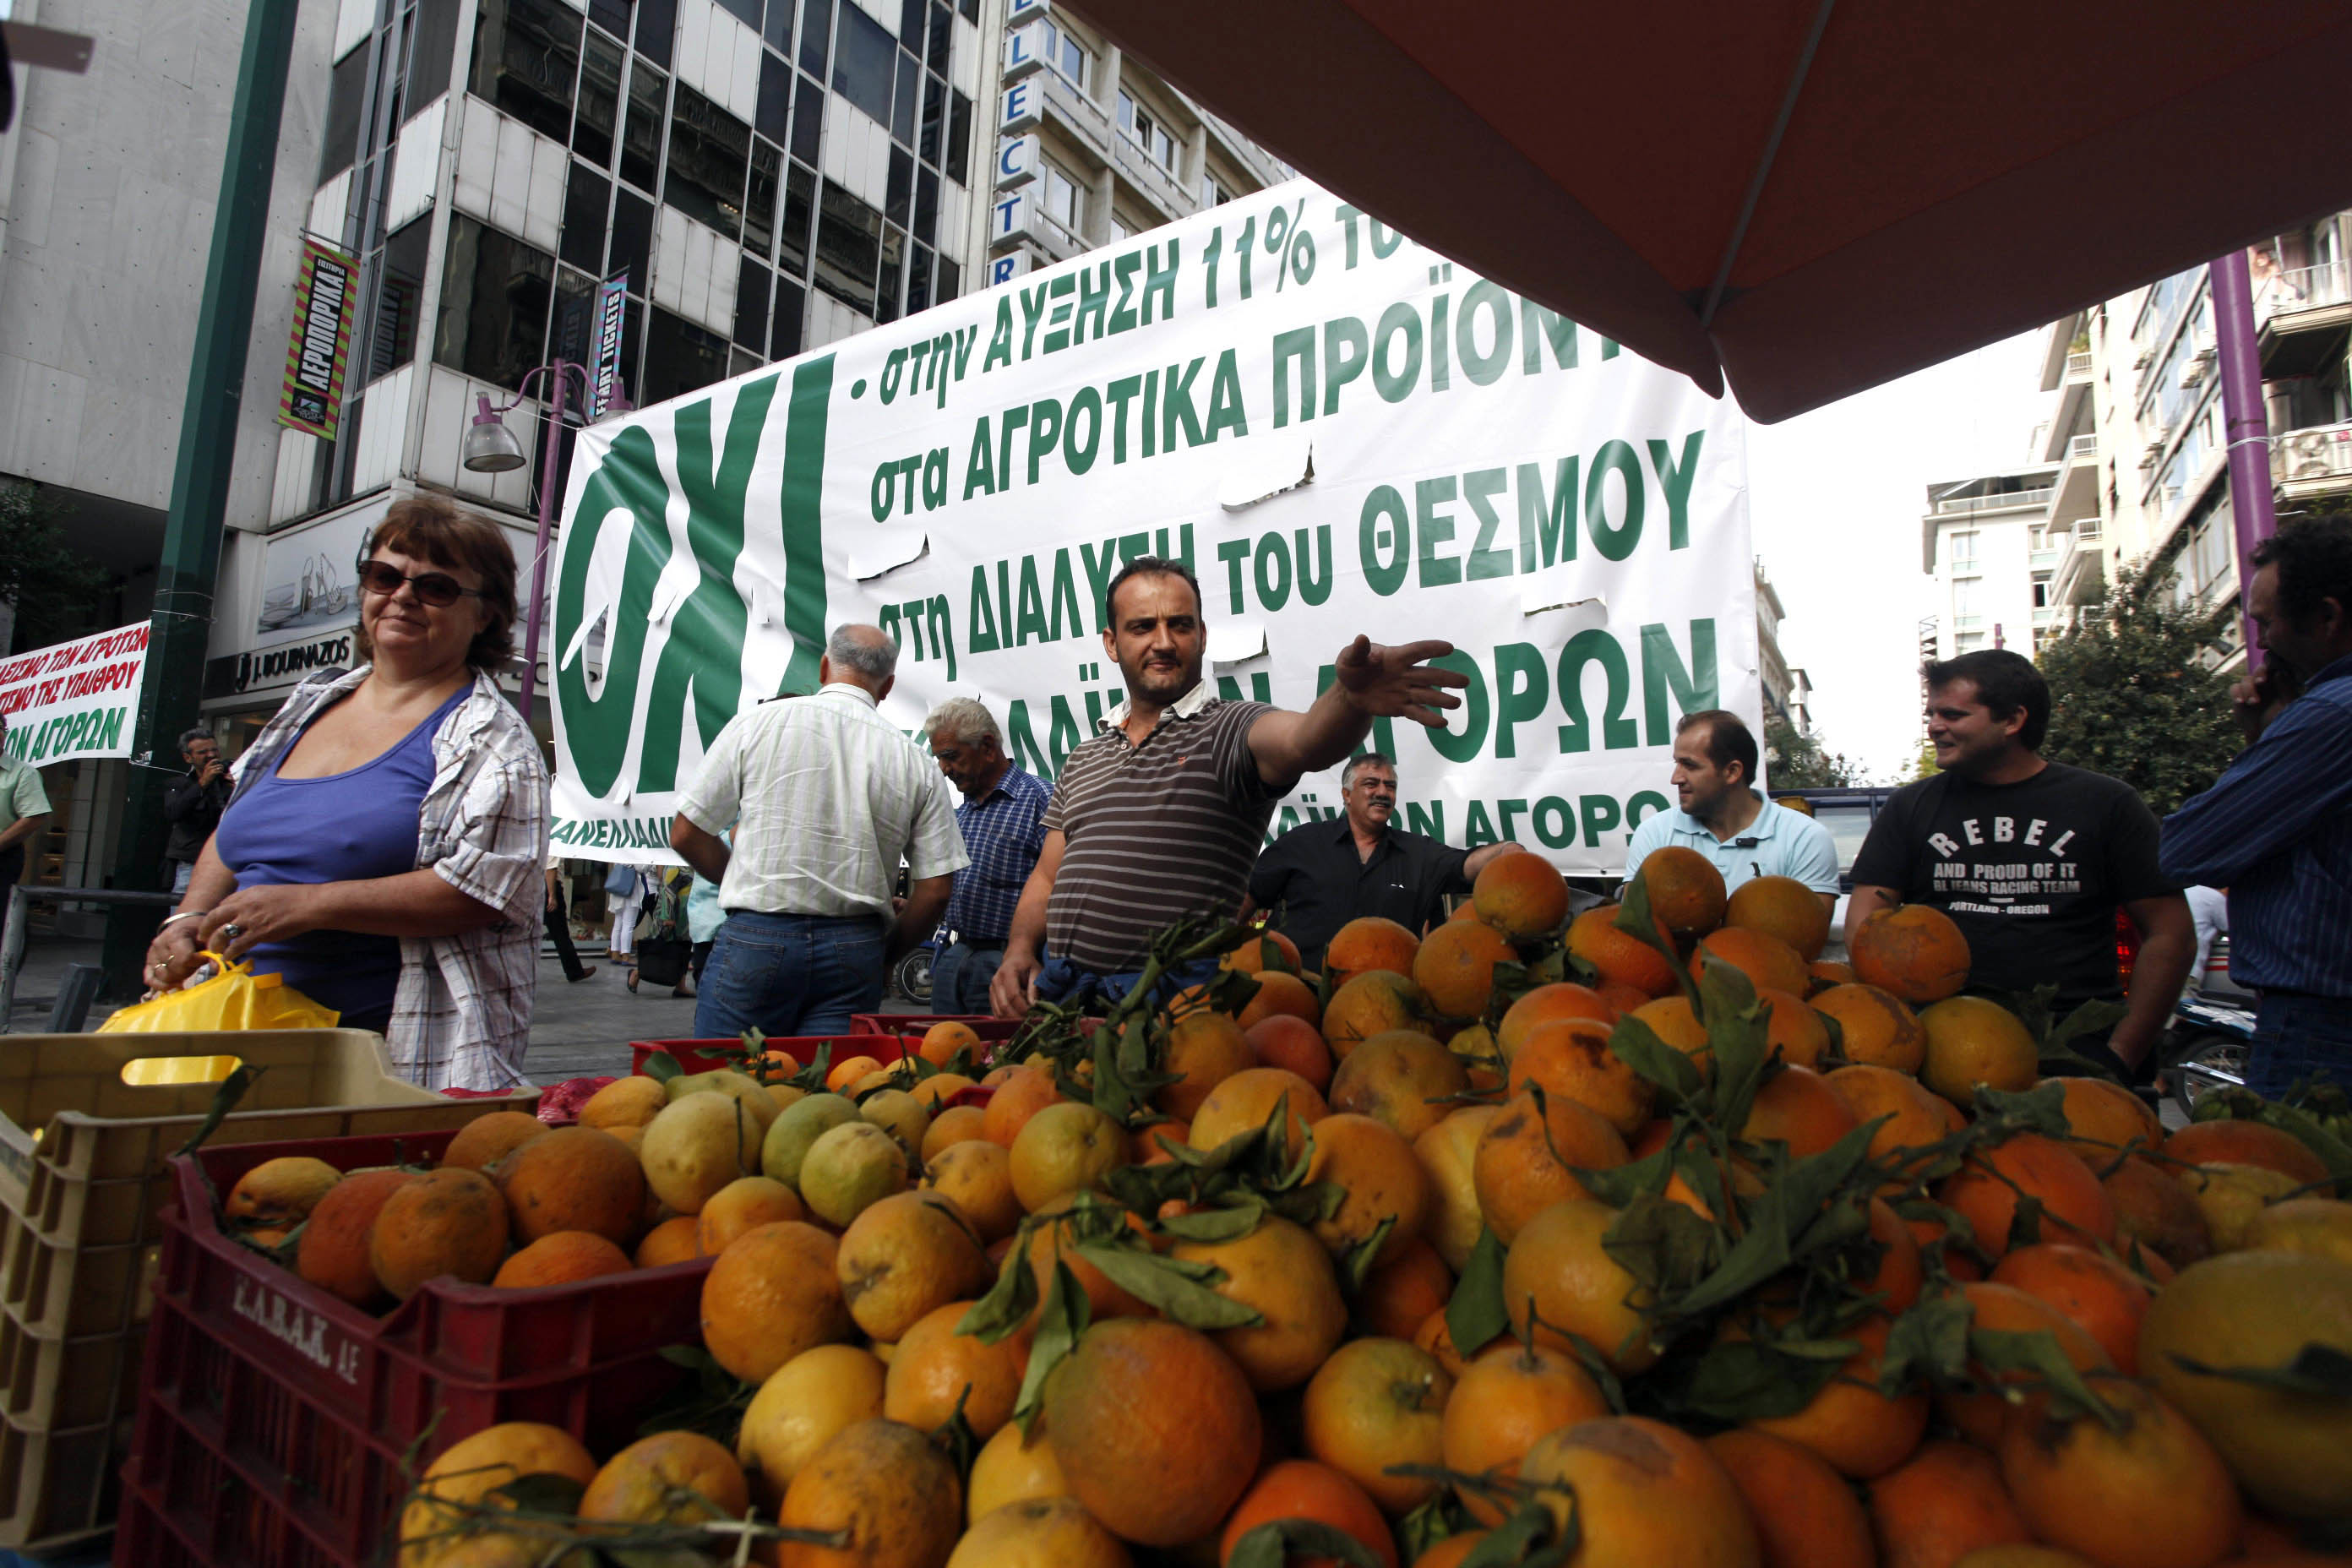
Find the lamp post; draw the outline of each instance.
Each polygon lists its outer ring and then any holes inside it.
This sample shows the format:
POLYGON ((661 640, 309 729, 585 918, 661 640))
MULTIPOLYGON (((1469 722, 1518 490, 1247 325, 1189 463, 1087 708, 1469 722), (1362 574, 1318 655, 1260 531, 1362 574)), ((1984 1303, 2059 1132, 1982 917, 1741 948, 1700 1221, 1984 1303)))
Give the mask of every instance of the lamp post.
MULTIPOLYGON (((585 403, 593 383, 591 369, 578 363, 559 359, 526 374, 514 399, 494 410, 487 395, 477 395, 478 408, 462 440, 462 465, 469 471, 493 475, 523 467, 527 459, 518 437, 503 425, 502 416, 524 402, 533 378, 548 377, 550 390, 545 415, 546 434, 540 474, 537 526, 519 706, 526 724, 530 721, 535 696, 538 657, 543 621, 547 563, 555 504, 554 479, 569 374, 579 375, 585 403)), ((631 406, 616 382, 606 412, 627 412, 631 406)))

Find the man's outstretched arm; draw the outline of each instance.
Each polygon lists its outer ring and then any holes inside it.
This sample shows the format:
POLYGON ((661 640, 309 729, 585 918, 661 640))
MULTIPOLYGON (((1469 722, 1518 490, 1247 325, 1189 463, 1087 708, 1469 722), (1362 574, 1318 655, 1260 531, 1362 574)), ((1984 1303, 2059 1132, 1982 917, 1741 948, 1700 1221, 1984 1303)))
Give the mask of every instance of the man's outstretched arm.
POLYGON ((1321 771, 1344 760, 1366 736, 1375 717, 1404 717, 1432 728, 1444 726, 1444 710, 1459 706, 1461 700, 1445 689, 1467 686, 1468 676, 1427 662, 1453 652, 1453 645, 1435 639, 1387 647, 1360 635, 1337 658, 1334 682, 1303 712, 1278 710, 1260 717, 1248 737, 1263 782, 1285 789, 1307 773, 1321 771))

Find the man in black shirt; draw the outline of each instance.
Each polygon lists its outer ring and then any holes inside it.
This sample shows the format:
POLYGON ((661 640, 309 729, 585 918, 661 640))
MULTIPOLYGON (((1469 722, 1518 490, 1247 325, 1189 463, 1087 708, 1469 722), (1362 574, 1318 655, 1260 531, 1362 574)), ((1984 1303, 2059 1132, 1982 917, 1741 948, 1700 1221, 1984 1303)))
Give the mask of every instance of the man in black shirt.
POLYGON ((165 788, 163 808, 169 827, 165 856, 173 875, 173 891, 185 892, 194 866, 219 821, 231 792, 226 767, 219 759, 217 742, 209 729, 198 728, 184 731, 179 741, 189 772, 165 788))
POLYGON ((1878 909, 1900 902, 1922 902, 1948 913, 1969 942, 1971 988, 2019 993, 2053 983, 2060 1018, 2086 1001, 2123 999, 2116 957, 2116 909, 2123 909, 2143 934, 2125 1017, 2102 1045, 2095 1036, 2075 1037, 2074 1048, 2137 1076, 2172 1012, 2195 951, 2193 924, 2182 894, 2158 868, 2158 820, 2129 784, 2041 757, 2038 752, 2051 710, 2047 684, 2028 659, 2007 650, 1982 650, 1926 666, 1927 729, 1940 773, 1897 791, 1877 816, 1853 868, 1854 887, 1845 922, 1849 934, 1878 909))
POLYGON ((1369 750, 1352 759, 1342 772, 1343 816, 1310 822, 1285 833, 1262 853, 1250 878, 1253 908, 1273 913, 1273 926, 1297 944, 1305 967, 1319 970, 1324 948, 1345 923, 1360 916, 1378 916, 1394 921, 1418 934, 1441 916, 1444 896, 1467 892, 1479 871, 1495 858, 1520 847, 1507 841, 1465 851, 1391 826, 1396 810, 1397 775, 1392 759, 1369 750))

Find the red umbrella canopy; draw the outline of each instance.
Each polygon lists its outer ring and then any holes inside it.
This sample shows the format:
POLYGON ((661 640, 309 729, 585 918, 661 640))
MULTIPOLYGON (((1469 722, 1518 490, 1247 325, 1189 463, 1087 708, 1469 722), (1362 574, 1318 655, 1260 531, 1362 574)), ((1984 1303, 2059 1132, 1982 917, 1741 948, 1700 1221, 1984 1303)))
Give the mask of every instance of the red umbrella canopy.
POLYGON ((1547 0, 1417 5, 1397 0, 1085 0, 1087 15, 1211 110, 1364 211, 1719 393, 1727 383, 1753 417, 1774 421, 2054 318, 2352 202, 2352 148, 2339 110, 2352 66, 2352 4, 2345 0, 1986 0, 1935 6, 1910 0, 1683 0, 1606 6, 1547 0))

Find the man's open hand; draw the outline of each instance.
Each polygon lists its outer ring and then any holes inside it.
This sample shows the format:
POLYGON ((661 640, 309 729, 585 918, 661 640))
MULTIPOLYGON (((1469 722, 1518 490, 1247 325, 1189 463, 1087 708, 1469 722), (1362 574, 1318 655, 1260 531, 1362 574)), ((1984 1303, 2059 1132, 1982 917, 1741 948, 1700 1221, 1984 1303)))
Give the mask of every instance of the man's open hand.
POLYGON ((1460 706, 1460 700, 1444 689, 1466 687, 1470 679, 1465 673, 1429 665, 1427 661, 1454 652, 1454 644, 1441 640, 1427 640, 1392 647, 1376 644, 1361 634, 1339 653, 1335 667, 1336 682, 1354 707, 1374 717, 1405 717, 1430 728, 1442 728, 1445 721, 1443 710, 1460 706))

